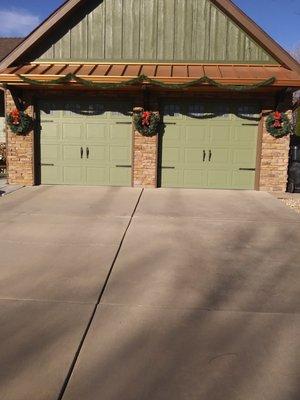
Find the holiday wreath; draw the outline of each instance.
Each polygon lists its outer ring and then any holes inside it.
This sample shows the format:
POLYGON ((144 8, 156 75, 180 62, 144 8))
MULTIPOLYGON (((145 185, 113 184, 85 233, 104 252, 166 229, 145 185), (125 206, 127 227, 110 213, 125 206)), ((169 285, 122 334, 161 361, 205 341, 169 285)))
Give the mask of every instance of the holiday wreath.
POLYGON ((145 136, 151 136, 156 134, 157 132, 160 121, 160 117, 158 113, 154 112, 146 111, 141 111, 141 112, 134 114, 133 121, 134 119, 134 123, 136 130, 145 136))
POLYGON ((267 132, 271 134, 272 136, 276 138, 280 138, 289 134, 291 130, 291 125, 288 116, 283 112, 276 111, 269 114, 269 115, 266 120, 266 128, 267 132))
POLYGON ((13 110, 9 112, 6 118, 7 123, 11 131, 16 134, 23 134, 27 133, 30 129, 33 121, 31 117, 26 113, 17 109, 13 109, 13 110))

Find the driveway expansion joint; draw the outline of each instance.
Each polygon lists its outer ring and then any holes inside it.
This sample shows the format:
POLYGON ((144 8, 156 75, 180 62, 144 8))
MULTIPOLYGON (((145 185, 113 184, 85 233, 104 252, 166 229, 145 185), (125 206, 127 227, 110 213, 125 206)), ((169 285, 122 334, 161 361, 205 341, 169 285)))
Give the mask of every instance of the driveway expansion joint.
POLYGON ((89 305, 94 305, 95 303, 96 302, 86 301, 81 301, 65 300, 61 300, 43 299, 23 298, 18 298, 0 297, 0 302, 3 301, 20 302, 24 302, 43 303, 50 303, 69 304, 89 305))
POLYGON ((229 309, 223 309, 221 308, 217 309, 201 307, 186 306, 182 306, 172 305, 173 306, 165 305, 138 304, 123 303, 119 303, 103 302, 102 301, 101 306, 127 308, 139 308, 163 310, 163 309, 168 310, 192 310, 201 312, 216 313, 226 313, 249 314, 254 314, 277 315, 294 315, 298 316, 300 313, 300 311, 280 311, 276 312, 272 311, 254 310, 233 309, 227 308, 229 309))
POLYGON ((124 241, 127 233, 133 220, 134 215, 137 209, 144 191, 143 188, 140 193, 126 228, 122 237, 109 271, 108 272, 107 276, 100 293, 97 301, 92 312, 90 319, 85 330, 78 347, 72 362, 65 380, 58 397, 57 400, 62 400, 73 372, 76 364, 84 343, 94 319, 104 293, 116 262, 124 241))

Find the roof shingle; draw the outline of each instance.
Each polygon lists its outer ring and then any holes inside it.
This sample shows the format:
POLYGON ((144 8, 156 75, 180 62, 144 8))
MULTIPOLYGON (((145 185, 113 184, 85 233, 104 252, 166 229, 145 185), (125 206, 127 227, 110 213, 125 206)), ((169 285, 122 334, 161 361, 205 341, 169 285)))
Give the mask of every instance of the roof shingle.
POLYGON ((17 37, 0 37, 0 61, 5 57, 19 44, 23 41, 23 38, 17 37))

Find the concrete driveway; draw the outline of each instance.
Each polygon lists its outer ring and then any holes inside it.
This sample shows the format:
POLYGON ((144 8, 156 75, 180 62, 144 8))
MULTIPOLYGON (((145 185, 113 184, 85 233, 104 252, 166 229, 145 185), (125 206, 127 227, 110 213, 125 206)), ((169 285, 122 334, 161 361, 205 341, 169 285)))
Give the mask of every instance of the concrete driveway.
POLYGON ((0 399, 7 400, 213 400, 295 400, 299 398, 299 334, 300 328, 299 307, 300 218, 269 194, 246 191, 225 191, 165 189, 149 190, 118 188, 56 187, 24 188, 0 200, 1 257, 0 282, 0 399))

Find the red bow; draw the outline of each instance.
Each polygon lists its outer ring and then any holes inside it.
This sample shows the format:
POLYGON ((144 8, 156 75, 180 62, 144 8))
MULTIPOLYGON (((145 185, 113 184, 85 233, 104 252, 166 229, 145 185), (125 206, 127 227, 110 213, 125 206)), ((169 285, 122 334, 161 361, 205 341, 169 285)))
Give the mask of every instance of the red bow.
POLYGON ((151 112, 146 111, 142 113, 142 125, 145 126, 149 126, 150 124, 151 112))
POLYGON ((10 114, 12 118, 12 124, 15 125, 19 125, 20 123, 20 113, 18 109, 13 109, 10 114))
POLYGON ((274 114, 274 120, 275 120, 273 125, 275 129, 276 128, 281 128, 282 126, 282 120, 281 122, 282 117, 282 113, 278 111, 277 110, 274 114))

